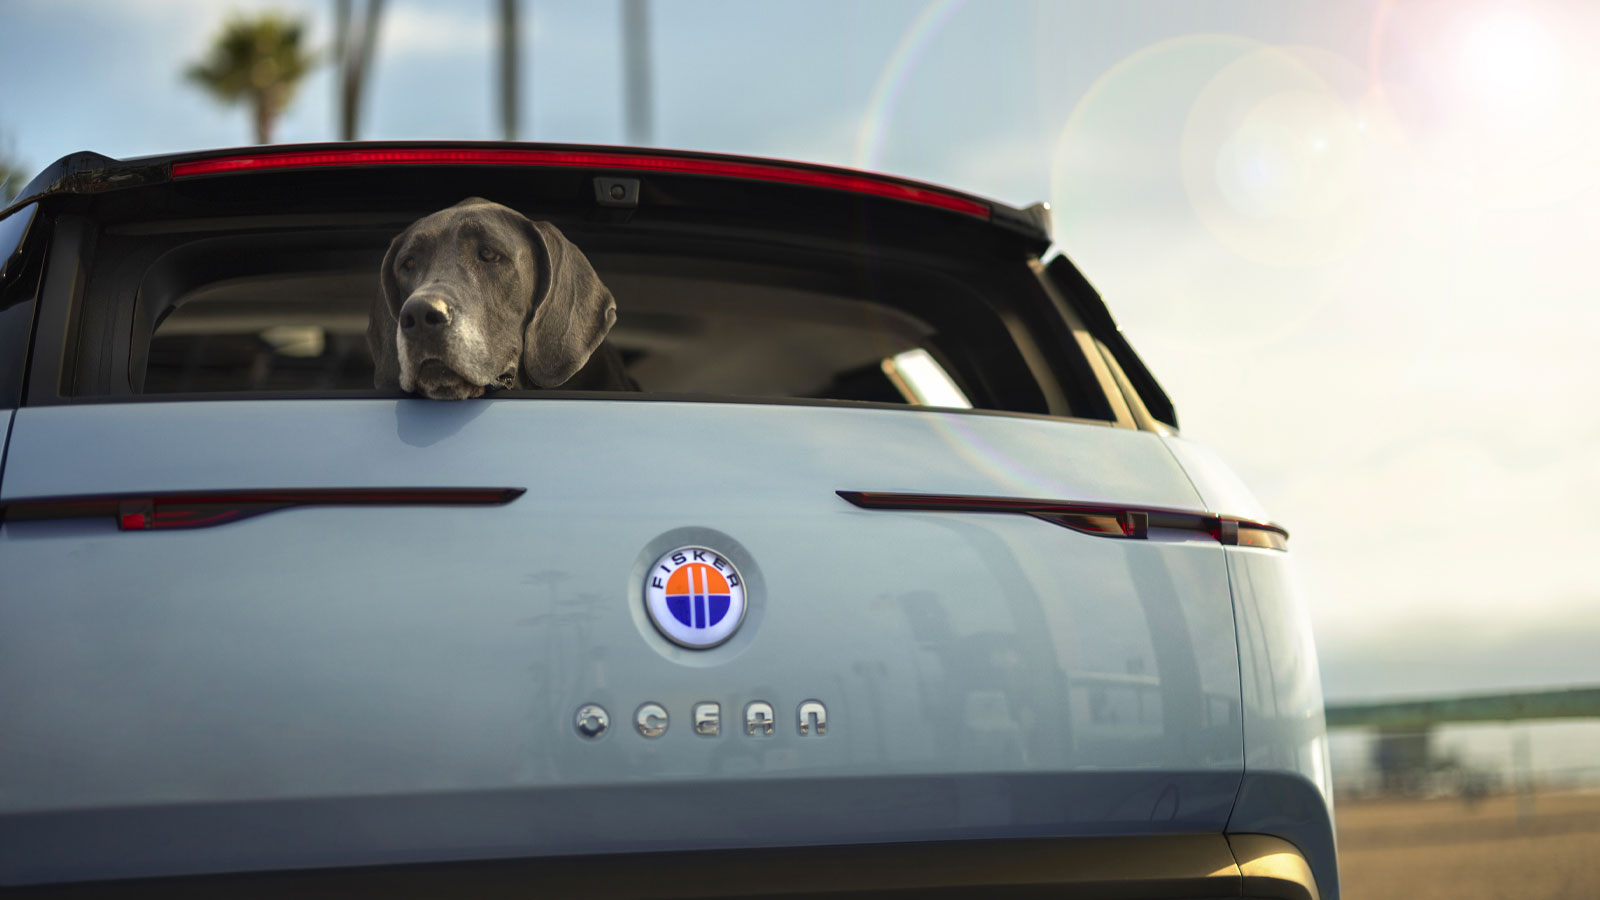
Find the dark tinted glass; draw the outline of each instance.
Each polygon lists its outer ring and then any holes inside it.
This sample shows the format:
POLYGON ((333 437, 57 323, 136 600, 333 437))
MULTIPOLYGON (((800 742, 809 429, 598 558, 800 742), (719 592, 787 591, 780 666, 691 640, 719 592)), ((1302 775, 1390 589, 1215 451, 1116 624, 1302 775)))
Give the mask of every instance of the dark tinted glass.
POLYGON ((31 204, 0 220, 0 410, 19 406, 27 351, 33 317, 36 280, 26 276, 27 261, 22 252, 22 244, 35 215, 37 204, 31 204))

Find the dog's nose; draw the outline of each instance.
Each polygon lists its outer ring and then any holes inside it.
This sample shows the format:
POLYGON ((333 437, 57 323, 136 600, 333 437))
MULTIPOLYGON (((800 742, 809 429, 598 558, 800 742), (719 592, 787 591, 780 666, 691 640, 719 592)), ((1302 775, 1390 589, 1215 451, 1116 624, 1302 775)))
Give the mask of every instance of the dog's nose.
POLYGON ((400 325, 402 330, 408 332, 442 329, 448 326, 452 320, 450 306, 440 298, 431 296, 412 296, 404 303, 400 312, 400 325))

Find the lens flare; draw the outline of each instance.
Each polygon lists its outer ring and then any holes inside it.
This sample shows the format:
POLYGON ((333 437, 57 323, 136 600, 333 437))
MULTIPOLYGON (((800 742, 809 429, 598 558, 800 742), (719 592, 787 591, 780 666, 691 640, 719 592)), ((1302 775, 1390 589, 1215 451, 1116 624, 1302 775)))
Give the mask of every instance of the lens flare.
POLYGON ((1458 78, 1474 95, 1500 115, 1515 118, 1533 117, 1544 111, 1558 97, 1560 84, 1560 49, 1547 30, 1533 20, 1511 11, 1498 11, 1473 22, 1465 28, 1458 53, 1458 78))
POLYGON ((853 166, 874 171, 878 169, 887 125, 911 74, 933 40, 949 21, 965 4, 965 0, 935 0, 925 7, 901 37, 876 80, 865 116, 858 131, 852 161, 853 166))
POLYGON ((1418 0, 1391 2, 1381 4, 1369 37, 1368 66, 1373 87, 1387 97, 1411 139, 1428 154, 1427 173, 1459 201, 1460 216, 1473 216, 1485 210, 1542 209, 1563 205, 1600 185, 1600 115, 1600 64, 1592 50, 1592 36, 1600 26, 1600 6, 1590 3, 1418 0))
POLYGON ((1139 345, 1145 353, 1190 354, 1197 347, 1243 350, 1271 345, 1310 326, 1330 302, 1361 304, 1366 296, 1315 289, 1323 281, 1300 274, 1309 268, 1343 264, 1374 242, 1376 228, 1406 194, 1405 147, 1382 100, 1372 95, 1364 70, 1342 56, 1311 48, 1279 47, 1235 35, 1196 34, 1152 44, 1119 62, 1086 92, 1057 136, 1053 158, 1051 199, 1061 243, 1108 294, 1124 297, 1127 327, 1159 323, 1155 333, 1184 334, 1188 340, 1166 344, 1148 337, 1139 345))
POLYGON ((1243 56, 1216 73, 1196 97, 1186 122, 1181 147, 1184 187, 1197 215, 1215 237, 1242 256, 1274 266, 1318 266, 1348 256, 1366 240, 1371 227, 1380 172, 1374 153, 1374 122, 1382 119, 1381 111, 1365 95, 1365 75, 1357 65, 1327 51, 1295 47, 1267 47, 1243 56))

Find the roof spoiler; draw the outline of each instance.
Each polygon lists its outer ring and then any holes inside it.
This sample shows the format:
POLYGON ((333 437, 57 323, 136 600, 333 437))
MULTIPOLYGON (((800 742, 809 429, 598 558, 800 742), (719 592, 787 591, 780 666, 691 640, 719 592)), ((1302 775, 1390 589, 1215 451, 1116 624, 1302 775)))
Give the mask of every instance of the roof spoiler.
POLYGON ((86 194, 193 178, 303 169, 394 166, 515 166, 596 170, 612 173, 694 175, 759 181, 848 192, 911 203, 987 221, 1047 245, 1050 239, 1046 207, 1043 216, 1036 206, 1020 210, 966 194, 911 180, 844 168, 770 159, 650 149, 542 144, 431 142, 383 143, 356 142, 231 149, 121 161, 91 152, 74 153, 52 164, 32 180, 0 216, 51 194, 86 194))

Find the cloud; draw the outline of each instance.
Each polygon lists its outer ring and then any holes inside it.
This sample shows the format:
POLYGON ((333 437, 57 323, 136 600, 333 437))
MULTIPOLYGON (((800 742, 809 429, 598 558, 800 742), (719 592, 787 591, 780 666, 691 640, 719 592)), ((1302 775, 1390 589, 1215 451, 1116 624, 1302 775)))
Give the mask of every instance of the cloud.
POLYGON ((389 57, 446 57, 472 54, 485 58, 494 51, 496 39, 496 24, 488 17, 489 4, 478 4, 472 7, 435 8, 408 4, 389 7, 384 15, 379 36, 379 55, 389 57))
POLYGON ((325 20, 332 21, 327 6, 314 0, 237 0, 223 5, 210 0, 120 0, 111 4, 100 0, 29 0, 11 12, 28 16, 39 23, 58 23, 68 20, 98 25, 121 33, 131 46, 146 51, 135 55, 154 65, 169 66, 172 52, 197 55, 224 21, 237 14, 252 15, 268 12, 281 12, 308 21, 313 37, 320 33, 325 20), (166 52, 149 53, 149 48, 165 48, 166 52))
POLYGON ((1551 688, 1600 684, 1600 663, 1595 660, 1593 635, 1600 629, 1600 595, 1590 595, 1584 607, 1594 611, 1565 623, 1548 623, 1541 627, 1502 625, 1500 631, 1451 627, 1427 616, 1391 616, 1389 634, 1356 640, 1326 639, 1318 642, 1325 696, 1332 702, 1338 702, 1551 688))
POLYGON ((1588 509, 1598 494, 1591 455, 1577 447, 1536 463, 1497 453, 1494 443, 1472 435, 1419 436, 1411 446, 1375 448, 1369 455, 1340 464, 1317 461, 1273 485, 1285 514, 1304 524, 1296 534, 1302 570, 1314 590, 1316 619, 1323 633, 1340 636, 1380 635, 1392 627, 1392 618, 1429 617, 1442 626, 1500 629, 1509 621, 1550 625, 1582 619, 1600 624, 1592 609, 1597 590, 1591 564, 1596 533, 1588 509))

